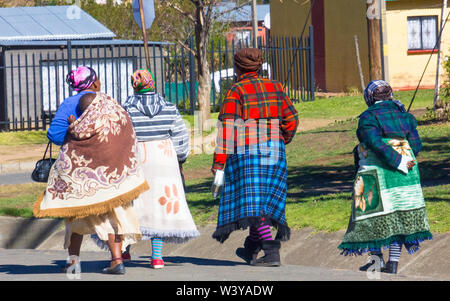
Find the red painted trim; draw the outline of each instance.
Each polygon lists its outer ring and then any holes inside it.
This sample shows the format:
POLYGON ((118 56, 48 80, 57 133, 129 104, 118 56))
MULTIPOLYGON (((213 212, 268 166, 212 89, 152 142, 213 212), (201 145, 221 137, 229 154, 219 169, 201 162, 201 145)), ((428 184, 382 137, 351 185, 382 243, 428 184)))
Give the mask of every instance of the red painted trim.
POLYGON ((311 14, 312 24, 314 32, 314 69, 315 77, 316 89, 326 90, 326 61, 325 54, 325 29, 324 6, 324 0, 317 0, 313 2, 314 4, 311 14))
MULTIPOLYGON (((393 91, 411 91, 416 89, 418 87, 416 86, 404 86, 402 87, 392 87, 393 91)), ((436 87, 432 86, 421 86, 420 85, 419 90, 428 90, 433 89, 436 87)))
POLYGON ((418 54, 426 54, 437 53, 437 49, 432 50, 432 49, 428 50, 409 50, 408 49, 407 54, 413 54, 411 55, 418 54))

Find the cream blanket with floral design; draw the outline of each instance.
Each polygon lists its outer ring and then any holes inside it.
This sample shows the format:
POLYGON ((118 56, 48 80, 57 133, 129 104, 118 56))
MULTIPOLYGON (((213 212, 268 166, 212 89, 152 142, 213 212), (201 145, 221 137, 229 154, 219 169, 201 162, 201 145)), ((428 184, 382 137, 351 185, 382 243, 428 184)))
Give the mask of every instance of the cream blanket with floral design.
POLYGON ((98 215, 106 213, 119 206, 128 204, 149 188, 148 184, 138 165, 136 136, 130 119, 125 110, 114 100, 105 94, 99 93, 82 115, 69 127, 66 141, 61 148, 59 155, 50 172, 46 190, 39 198, 33 207, 33 212, 36 217, 52 217, 79 218, 91 215, 98 215))

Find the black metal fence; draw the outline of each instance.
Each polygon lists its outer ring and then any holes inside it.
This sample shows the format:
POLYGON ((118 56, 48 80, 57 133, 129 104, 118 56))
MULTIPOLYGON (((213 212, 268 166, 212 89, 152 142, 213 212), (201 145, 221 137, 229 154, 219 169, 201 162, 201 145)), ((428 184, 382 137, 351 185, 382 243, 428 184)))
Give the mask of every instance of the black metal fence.
MULTIPOLYGON (((31 130, 46 129, 51 122, 55 112, 63 101, 74 93, 65 82, 66 74, 77 66, 86 65, 95 69, 100 79, 103 91, 122 103, 133 93, 130 77, 134 70, 146 66, 144 45, 141 41, 98 40, 96 41, 76 41, 28 42, 4 44, 0 45, 0 130, 5 131, 31 130)), ((310 35, 305 38, 273 38, 266 41, 258 40, 258 48, 262 50, 264 57, 264 63, 261 69, 261 75, 281 81, 293 102, 314 100, 314 82, 313 33, 310 27, 310 35)), ((155 77, 157 92, 163 94, 167 100, 177 105, 181 113, 192 114, 197 105, 196 98, 198 85, 195 59, 193 54, 181 46, 169 43, 149 43, 150 55, 150 68, 155 77)), ((212 83, 210 99, 212 111, 218 111, 225 93, 234 81, 233 55, 240 48, 250 46, 250 41, 246 40, 233 41, 212 41, 208 52, 212 83)), ((193 49, 193 39, 190 43, 193 49)))

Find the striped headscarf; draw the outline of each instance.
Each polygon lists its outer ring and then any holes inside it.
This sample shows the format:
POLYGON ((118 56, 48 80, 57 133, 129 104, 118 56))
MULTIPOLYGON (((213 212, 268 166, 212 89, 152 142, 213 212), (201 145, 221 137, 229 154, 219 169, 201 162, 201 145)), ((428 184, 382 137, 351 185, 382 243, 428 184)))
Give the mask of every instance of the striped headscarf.
POLYGON ((392 89, 388 83, 382 80, 375 80, 370 82, 364 91, 364 98, 366 103, 369 107, 373 105, 376 101, 383 100, 392 100, 393 98, 393 94, 392 89))
POLYGON ((91 87, 93 83, 97 80, 97 76, 95 71, 91 67, 85 66, 81 66, 76 69, 68 73, 66 77, 66 81, 75 91, 79 92, 87 89, 91 87))
POLYGON ((131 83, 133 87, 137 93, 154 92, 155 90, 154 77, 152 73, 147 69, 139 69, 134 72, 131 76, 131 83))
POLYGON ((398 100, 394 100, 393 91, 391 87, 386 81, 380 80, 375 80, 370 82, 364 91, 364 97, 366 104, 370 107, 378 101, 382 101, 387 100, 393 101, 402 112, 406 112, 403 104, 398 100))

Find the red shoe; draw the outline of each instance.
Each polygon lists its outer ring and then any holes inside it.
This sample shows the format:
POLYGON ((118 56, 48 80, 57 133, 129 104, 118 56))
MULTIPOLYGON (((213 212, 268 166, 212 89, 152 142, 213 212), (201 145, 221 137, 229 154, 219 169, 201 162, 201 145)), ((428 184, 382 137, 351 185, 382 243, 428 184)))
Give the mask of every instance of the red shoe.
POLYGON ((131 261, 131 257, 130 253, 123 253, 122 256, 122 260, 123 262, 127 262, 131 261))
POLYGON ((164 263, 162 259, 151 259, 150 263, 150 267, 154 269, 162 269, 164 267, 164 263))

